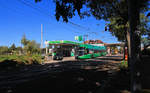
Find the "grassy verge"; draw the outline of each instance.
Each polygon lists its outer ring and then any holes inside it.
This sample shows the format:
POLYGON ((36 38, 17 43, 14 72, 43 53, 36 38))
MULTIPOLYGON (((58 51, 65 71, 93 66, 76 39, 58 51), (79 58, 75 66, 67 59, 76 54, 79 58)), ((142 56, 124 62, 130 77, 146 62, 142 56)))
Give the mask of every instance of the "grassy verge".
POLYGON ((35 63, 40 64, 42 61, 42 57, 39 55, 20 55, 22 56, 14 55, 1 55, 0 58, 0 62, 3 62, 7 60, 11 61, 15 61, 19 63, 28 64, 34 64, 35 63))
POLYGON ((142 89, 142 93, 150 93, 150 89, 142 89))
POLYGON ((35 55, 20 55, 22 56, 14 55, 0 55, 0 68, 2 69, 9 68, 13 68, 18 67, 24 65, 39 64, 43 63, 42 62, 42 56, 40 55, 33 54, 35 55))
POLYGON ((97 93, 131 93, 130 90, 130 74, 128 69, 127 62, 125 61, 121 61, 121 64, 119 66, 120 70, 116 71, 115 74, 109 77, 106 84, 104 84, 106 85, 102 87, 101 90, 96 92, 97 93))

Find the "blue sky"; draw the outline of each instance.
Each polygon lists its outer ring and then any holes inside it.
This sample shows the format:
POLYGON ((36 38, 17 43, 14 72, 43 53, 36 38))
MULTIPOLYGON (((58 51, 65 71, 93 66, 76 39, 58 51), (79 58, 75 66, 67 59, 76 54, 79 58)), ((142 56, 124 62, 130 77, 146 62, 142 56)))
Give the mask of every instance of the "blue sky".
POLYGON ((15 43, 17 47, 18 46, 21 46, 20 40, 24 34, 26 35, 27 39, 32 40, 36 40, 39 44, 40 42, 41 38, 41 24, 43 24, 43 40, 68 40, 75 41, 73 36, 89 34, 88 39, 99 39, 106 43, 114 43, 118 42, 116 38, 109 33, 104 31, 105 21, 101 20, 97 20, 93 17, 87 17, 81 20, 78 16, 76 16, 68 20, 76 24, 78 24, 83 27, 80 27, 76 26, 69 23, 63 23, 61 18, 61 21, 57 22, 54 15, 55 13, 55 5, 52 1, 54 0, 43 0, 42 2, 38 3, 34 3, 34 0, 0 0, 0 45, 11 46, 11 44, 15 43), (92 32, 96 32, 98 34, 93 34, 92 32), (22 3, 26 1, 26 4, 22 3))

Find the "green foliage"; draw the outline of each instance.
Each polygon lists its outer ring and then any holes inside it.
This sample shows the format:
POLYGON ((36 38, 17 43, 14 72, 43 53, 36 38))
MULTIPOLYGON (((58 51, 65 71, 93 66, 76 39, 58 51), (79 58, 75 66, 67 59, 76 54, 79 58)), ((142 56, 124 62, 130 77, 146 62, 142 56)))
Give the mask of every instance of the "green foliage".
POLYGON ((16 54, 21 55, 22 55, 23 51, 22 47, 19 47, 19 45, 16 49, 16 54))
MULTIPOLYGON (((118 41, 122 41, 125 42, 126 38, 127 30, 129 29, 129 25, 128 20, 127 18, 119 17, 113 17, 109 19, 110 23, 108 24, 109 30, 111 34, 118 38, 118 41)), ((141 22, 139 27, 140 33, 141 35, 145 35, 150 29, 148 25, 148 22, 150 22, 146 16, 142 13, 140 15, 140 20, 141 22)))
POLYGON ((15 44, 11 44, 13 45, 9 48, 11 51, 16 50, 16 48, 15 44))
POLYGON ((19 64, 27 64, 25 65, 34 64, 41 64, 42 60, 42 56, 40 55, 35 55, 37 54, 33 55, 29 55, 31 56, 23 55, 20 56, 16 55, 0 55, 0 63, 10 60, 9 61, 15 62, 14 61, 18 63, 19 64))
POLYGON ((37 64, 41 64, 43 59, 42 60, 42 56, 40 54, 40 44, 36 43, 36 41, 34 40, 30 41, 32 40, 27 40, 25 36, 26 35, 24 35, 21 41, 21 43, 22 43, 24 47, 23 48, 21 47, 16 47, 15 44, 12 44, 11 47, 8 48, 7 46, 0 46, 0 67, 1 69, 4 65, 6 67, 4 68, 10 67, 12 67, 10 66, 14 67, 22 65, 37 64))
MULTIPOLYGON (((82 18, 84 18, 84 16, 88 16, 93 15, 97 20, 103 19, 111 23, 108 24, 109 30, 112 34, 113 35, 117 37, 119 41, 126 41, 126 32, 129 28, 128 19, 128 5, 127 0, 54 0, 54 1, 56 4, 56 13, 55 15, 58 22, 61 16, 65 22, 68 22, 68 19, 73 18, 71 17, 75 16, 75 12, 77 11, 79 16, 82 18), (85 7, 88 9, 83 9, 83 6, 85 7)), ((149 29, 147 25, 147 21, 148 22, 147 18, 144 14, 144 12, 148 10, 148 8, 149 2, 146 0, 142 1, 144 0, 140 1, 140 7, 141 11, 140 11, 142 15, 141 18, 141 23, 139 27, 139 29, 141 32, 141 34, 145 34, 145 32, 149 29)))
POLYGON ((25 46, 27 45, 29 41, 27 40, 25 35, 24 34, 21 40, 21 45, 22 43, 24 47, 25 46))
POLYGON ((2 55, 10 53, 10 51, 8 47, 6 46, 0 46, 0 55, 2 55))
MULTIPOLYGON (((84 18, 84 16, 88 16, 88 17, 92 15, 93 16, 98 20, 103 19, 109 22, 111 22, 107 25, 111 34, 117 37, 119 41, 126 41, 126 36, 128 28, 129 30, 128 17, 128 5, 127 0, 54 0, 54 1, 56 4, 56 13, 55 15, 57 20, 59 21, 60 17, 64 18, 63 19, 63 21, 68 22, 68 19, 73 18, 71 17, 75 16, 75 12, 77 11, 80 18, 84 18)), ((140 30, 142 35, 147 33, 145 32, 149 30, 148 24, 147 26, 148 20, 148 19, 144 14, 144 12, 148 11, 149 7, 148 7, 150 3, 149 2, 148 0, 139 0, 140 4, 139 2, 141 16, 141 23, 139 27, 139 31, 140 30)), ((40 2, 37 0, 35 0, 35 2, 40 2)))
POLYGON ((4 46, 0 46, 0 55, 7 55, 5 54, 9 55, 12 54, 10 55, 15 54, 20 54, 21 56, 22 52, 22 47, 16 47, 15 44, 11 44, 13 45, 10 47, 4 46))
POLYGON ((150 39, 149 41, 148 37, 144 37, 140 39, 142 40, 141 41, 145 48, 149 45, 150 45, 150 39))
POLYGON ((42 0, 35 0, 35 2, 40 2, 42 0))
POLYGON ((121 68, 119 69, 127 69, 128 67, 128 62, 124 60, 122 61, 121 62, 121 63, 119 67, 121 68))
POLYGON ((12 71, 10 70, 17 70, 17 68, 20 68, 22 66, 36 64, 41 64, 42 62, 42 57, 39 55, 34 55, 28 56, 24 55, 20 56, 16 55, 0 55, 0 70, 6 70, 4 71, 8 70, 12 71))
MULTIPOLYGON (((54 1, 56 5, 56 13, 55 15, 57 20, 59 21, 60 17, 62 17, 65 22, 68 22, 68 19, 74 17, 72 16, 76 16, 75 15, 76 10, 78 14, 82 19, 84 16, 88 16, 93 15, 96 19, 100 19, 109 20, 109 18, 116 17, 120 17, 126 20, 128 20, 128 5, 127 0, 54 0, 54 1), (87 8, 88 9, 83 9, 83 8, 87 8)), ((148 0, 143 0, 139 2, 141 3, 140 4, 141 12, 144 12, 148 10, 148 0)), ((38 0, 35 0, 35 2, 38 2, 38 0)))
POLYGON ((31 54, 36 53, 40 53, 40 44, 36 43, 36 41, 32 40, 33 41, 29 41, 27 45, 25 46, 25 50, 27 50, 27 52, 31 54))
POLYGON ((29 55, 32 54, 40 54, 41 50, 40 49, 40 44, 39 44, 34 40, 27 40, 25 36, 26 35, 24 35, 21 40, 22 45, 23 43, 24 48, 23 49, 24 53, 29 55))

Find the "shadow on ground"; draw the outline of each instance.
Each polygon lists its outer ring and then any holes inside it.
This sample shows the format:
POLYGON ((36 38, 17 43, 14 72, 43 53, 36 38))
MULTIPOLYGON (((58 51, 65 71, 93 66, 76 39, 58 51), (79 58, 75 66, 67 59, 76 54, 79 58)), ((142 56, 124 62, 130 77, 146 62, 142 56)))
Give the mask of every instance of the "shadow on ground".
MULTIPOLYGON (((96 60, 97 61, 84 61, 86 60, 78 61, 74 61, 70 62, 70 61, 56 63, 40 65, 26 66, 25 65, 15 77, 12 71, 7 74, 5 72, 6 77, 8 76, 7 75, 11 76, 12 74, 12 77, 5 79, 1 79, 1 77, 0 76, 0 81, 4 80, 5 82, 6 80, 6 84, 0 84, 1 90, 0 88, 1 92, 0 93, 97 93, 98 91, 102 91, 105 93, 124 93, 120 91, 123 90, 128 90, 128 81, 124 80, 128 74, 125 73, 127 72, 121 72, 120 74, 120 70, 118 68, 119 63, 103 62, 102 60, 107 60, 111 60, 111 58, 116 59, 113 57, 103 59, 100 61, 96 60), (19 79, 23 79, 27 81, 25 81, 20 83, 16 83, 19 79), (8 81, 12 82, 17 81, 14 83, 9 83, 7 84, 8 81), (108 83, 110 84, 106 84, 107 81, 114 81, 108 83), (105 90, 98 90, 102 88, 105 90), (121 85, 117 85, 121 83, 123 84, 121 85), (39 74, 40 70, 42 72, 39 74), (25 71, 23 70, 26 69, 25 71), (105 87, 103 86, 106 85, 105 87)), ((115 60, 118 61, 120 60, 115 60)), ((101 93, 103 92, 98 92, 101 93)))
POLYGON ((108 56, 104 58, 96 58, 94 59, 106 60, 118 61, 122 61, 122 59, 123 61, 122 56, 108 56))

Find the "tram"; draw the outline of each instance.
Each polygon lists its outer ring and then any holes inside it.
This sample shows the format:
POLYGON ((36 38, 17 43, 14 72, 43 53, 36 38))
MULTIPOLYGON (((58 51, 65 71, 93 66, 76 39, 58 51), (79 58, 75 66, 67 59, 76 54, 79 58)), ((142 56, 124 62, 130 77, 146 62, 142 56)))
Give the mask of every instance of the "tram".
POLYGON ((87 44, 79 43, 71 41, 59 40, 61 41, 48 41, 49 47, 47 47, 51 50, 50 53, 52 56, 53 60, 62 60, 64 56, 65 57, 75 57, 75 59, 89 59, 97 57, 104 56, 107 54, 106 49, 106 47, 104 46, 99 46, 87 44))
POLYGON ((79 44, 79 45, 76 50, 75 57, 77 59, 88 59, 97 57, 104 56, 107 54, 106 49, 106 47, 104 46, 98 46, 87 44, 79 44))

